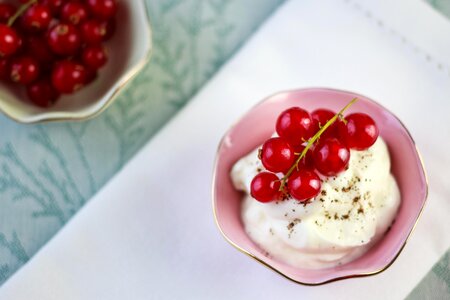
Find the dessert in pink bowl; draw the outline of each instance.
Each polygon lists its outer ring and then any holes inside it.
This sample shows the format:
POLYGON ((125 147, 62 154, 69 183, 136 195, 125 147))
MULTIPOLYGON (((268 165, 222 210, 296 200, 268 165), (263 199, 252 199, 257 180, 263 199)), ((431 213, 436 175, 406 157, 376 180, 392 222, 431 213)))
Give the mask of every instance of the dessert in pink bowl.
MULTIPOLYGON (((213 188, 213 204, 216 221, 224 237, 235 247, 286 277, 298 283, 313 285, 320 284, 339 279, 376 274, 389 267, 401 251, 413 229, 425 202, 427 193, 426 178, 420 157, 409 133, 394 115, 378 104, 364 96, 349 92, 318 88, 279 93, 263 101, 246 114, 224 137, 219 147, 214 173, 213 188), (243 212, 243 194, 236 189, 230 174, 235 163, 258 147, 273 134, 274 126, 280 113, 290 107, 300 107, 310 112, 321 107, 338 112, 353 98, 359 99, 345 113, 361 112, 369 115, 376 122, 381 139, 373 145, 387 153, 383 140, 387 146, 391 162, 390 171, 398 186, 399 198, 390 213, 389 224, 384 225, 382 234, 372 244, 359 254, 335 263, 324 264, 320 267, 311 267, 307 260, 300 260, 300 263, 291 263, 278 255, 271 255, 272 249, 279 249, 280 245, 276 245, 267 251, 267 244, 254 242, 255 236, 249 236, 248 221, 243 212), (390 230, 385 230, 390 224, 390 230), (375 146, 382 142, 382 146, 375 146)), ((322 186, 328 183, 322 178, 322 186)), ((386 170, 389 174, 389 162, 386 170)))

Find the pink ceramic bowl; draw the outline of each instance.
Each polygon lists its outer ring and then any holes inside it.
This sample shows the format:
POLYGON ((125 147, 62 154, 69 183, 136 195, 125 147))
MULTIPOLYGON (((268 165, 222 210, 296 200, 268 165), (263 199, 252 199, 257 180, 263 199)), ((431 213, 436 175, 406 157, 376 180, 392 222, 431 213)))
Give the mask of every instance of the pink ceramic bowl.
POLYGON ((382 272, 390 266, 401 252, 414 228, 424 206, 427 195, 427 181, 422 162, 413 140, 409 133, 397 117, 383 107, 367 97, 355 93, 337 90, 320 88, 310 88, 276 94, 261 102, 252 109, 235 125, 226 133, 219 146, 215 165, 213 183, 213 208, 216 221, 221 232, 228 241, 239 250, 286 277, 298 283, 309 285, 317 285, 340 279, 363 276, 372 275, 382 272), (319 270, 311 270, 296 268, 271 258, 265 256, 263 251, 246 235, 240 216, 242 194, 235 190, 230 179, 230 171, 232 166, 237 160, 251 151, 272 135, 276 119, 280 112, 292 106, 299 106, 311 111, 317 108, 328 108, 338 111, 355 97, 359 99, 347 112, 365 112, 372 116, 378 125, 381 135, 388 145, 392 162, 392 171, 398 183, 401 193, 401 205, 395 221, 391 228, 384 238, 359 259, 341 266, 319 270))

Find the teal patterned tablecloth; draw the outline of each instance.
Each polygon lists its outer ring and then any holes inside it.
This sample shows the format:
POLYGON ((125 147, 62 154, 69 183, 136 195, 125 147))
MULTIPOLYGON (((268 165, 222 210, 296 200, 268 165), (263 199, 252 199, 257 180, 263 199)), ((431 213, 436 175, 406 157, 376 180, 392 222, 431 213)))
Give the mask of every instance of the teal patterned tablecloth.
POLYGON ((450 249, 443 256, 433 267, 431 270, 417 286, 413 290, 407 298, 409 300, 439 299, 450 299, 450 249))
POLYGON ((4 281, 33 256, 130 158, 166 121, 177 112, 220 67, 283 0, 146 0, 154 33, 154 53, 150 63, 120 96, 112 106, 98 118, 87 122, 24 126, 16 123, 0 115, 0 284, 4 281))
POLYGON ((438 11, 439 11, 448 17, 450 17, 450 1, 448 0, 425 0, 429 3, 438 11))
MULTIPOLYGON (((0 114, 0 285, 25 263, 123 166, 158 129, 184 105, 276 8, 283 0, 141 0, 147 2, 154 34, 154 53, 151 61, 141 73, 123 92, 113 105, 97 119, 81 123, 66 123, 28 126, 17 124, 0 114)), ((450 249, 409 295, 407 299, 450 299, 450 249)), ((450 17, 450 0, 425 0, 445 15, 450 17)))

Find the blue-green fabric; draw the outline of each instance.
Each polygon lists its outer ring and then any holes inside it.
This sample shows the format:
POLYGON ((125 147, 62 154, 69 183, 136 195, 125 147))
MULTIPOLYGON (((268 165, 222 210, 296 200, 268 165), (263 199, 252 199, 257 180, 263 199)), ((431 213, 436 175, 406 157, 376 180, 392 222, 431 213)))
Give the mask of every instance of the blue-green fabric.
MULTIPOLYGON (((128 160, 170 117, 174 115, 217 70, 283 0, 146 0, 154 32, 154 54, 150 63, 104 114, 94 120, 80 123, 25 126, 17 124, 0 115, 0 285, 21 266, 65 224, 101 186, 117 172, 128 160)), ((409 295, 407 299, 450 299, 450 249, 409 295)), ((450 17, 450 0, 426 0, 445 15, 450 17)))
POLYGON ((425 0, 428 2, 437 10, 439 11, 448 17, 450 17, 450 0, 425 0))
POLYGON ((433 267, 432 269, 424 278, 413 290, 407 298, 409 300, 442 299, 450 299, 450 249, 442 257, 433 267))
POLYGON ((66 123, 28 126, 15 123, 0 115, 0 281, 2 283, 32 256, 90 199, 165 122, 179 110, 249 36, 270 13, 284 0, 146 0, 154 33, 154 52, 151 62, 127 88, 110 108, 95 120, 79 123, 66 123))

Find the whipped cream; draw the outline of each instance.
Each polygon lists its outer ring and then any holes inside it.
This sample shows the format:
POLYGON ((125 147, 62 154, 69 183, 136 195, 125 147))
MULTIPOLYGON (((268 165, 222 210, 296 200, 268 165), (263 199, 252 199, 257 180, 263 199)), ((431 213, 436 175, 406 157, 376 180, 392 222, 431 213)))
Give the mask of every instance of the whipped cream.
POLYGON ((235 187, 246 193, 242 203, 242 219, 247 233, 269 256, 296 267, 317 269, 336 266, 353 260, 360 256, 382 237, 394 220, 400 203, 400 194, 396 181, 390 173, 390 157, 385 143, 380 136, 375 144, 365 151, 352 151, 348 169, 335 177, 321 176, 322 184, 321 192, 307 204, 292 199, 262 204, 250 196, 250 184, 254 176, 264 168, 257 156, 257 149, 241 159, 232 167, 231 176, 235 187))

